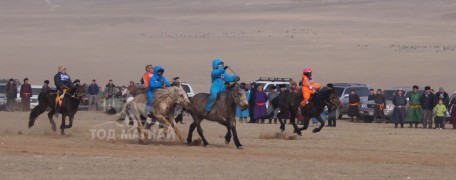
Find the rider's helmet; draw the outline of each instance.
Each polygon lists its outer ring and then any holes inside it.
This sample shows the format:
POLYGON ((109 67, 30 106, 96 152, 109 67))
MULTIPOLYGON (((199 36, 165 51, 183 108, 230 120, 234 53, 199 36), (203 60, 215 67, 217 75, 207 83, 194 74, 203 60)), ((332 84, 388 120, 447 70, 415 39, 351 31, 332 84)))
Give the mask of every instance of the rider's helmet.
POLYGON ((303 72, 304 73, 312 73, 312 69, 310 68, 305 68, 303 72))

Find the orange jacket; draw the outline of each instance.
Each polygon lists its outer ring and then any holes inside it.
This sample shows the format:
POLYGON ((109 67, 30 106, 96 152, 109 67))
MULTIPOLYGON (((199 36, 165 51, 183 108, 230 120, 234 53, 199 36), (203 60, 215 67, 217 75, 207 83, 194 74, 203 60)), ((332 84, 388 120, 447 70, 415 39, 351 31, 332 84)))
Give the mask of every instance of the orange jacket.
POLYGON ((150 78, 153 76, 153 72, 146 72, 143 76, 144 83, 144 87, 147 88, 148 87, 150 78))
MULTIPOLYGON (((308 91, 312 92, 312 88, 311 90, 307 83, 308 81, 309 83, 309 78, 303 74, 302 75, 302 89, 303 93, 306 92, 310 92, 308 91)), ((310 85, 316 90, 318 90, 320 87, 320 85, 316 83, 315 84, 313 80, 311 83, 310 81, 310 85)))

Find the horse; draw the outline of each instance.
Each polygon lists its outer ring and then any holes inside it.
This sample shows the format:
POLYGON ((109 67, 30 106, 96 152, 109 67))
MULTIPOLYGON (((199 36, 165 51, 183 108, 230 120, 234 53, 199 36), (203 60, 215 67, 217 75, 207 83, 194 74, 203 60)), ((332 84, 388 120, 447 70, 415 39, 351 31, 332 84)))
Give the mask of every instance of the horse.
POLYGON ((206 119, 210 121, 214 121, 219 123, 225 126, 228 131, 225 137, 225 143, 228 144, 231 140, 232 134, 234 137, 235 144, 238 149, 242 149, 242 146, 237 135, 235 113, 236 111, 236 106, 239 105, 242 111, 248 108, 248 103, 245 91, 239 90, 237 83, 231 84, 226 91, 219 93, 217 100, 214 105, 212 110, 204 117, 206 103, 209 97, 209 93, 201 93, 197 94, 191 99, 192 107, 188 111, 194 120, 190 126, 187 138, 187 143, 192 145, 192 136, 193 132, 197 127, 197 131, 203 142, 204 146, 209 145, 203 134, 203 129, 202 131, 201 124, 202 120, 206 119))
POLYGON ((62 137, 65 133, 64 130, 72 127, 75 114, 77 113, 79 105, 81 101, 85 104, 88 104, 88 97, 86 93, 85 83, 84 85, 76 85, 68 90, 65 94, 62 100, 61 107, 56 107, 56 98, 58 95, 56 90, 40 93, 38 98, 39 104, 30 112, 29 119, 29 123, 27 127, 32 128, 38 116, 45 112, 48 107, 52 110, 48 113, 48 117, 52 126, 52 129, 55 134, 56 130, 56 125, 53 117, 57 111, 56 108, 60 108, 59 113, 62 114, 62 122, 60 128, 62 137), (67 115, 69 118, 69 125, 65 125, 65 121, 67 115))
MULTIPOLYGON (((336 100, 337 94, 331 89, 327 88, 323 88, 323 89, 313 94, 310 99, 308 104, 303 108, 301 106, 301 113, 304 117, 304 126, 301 128, 298 127, 295 121, 296 120, 296 116, 300 107, 300 102, 304 99, 301 93, 286 92, 278 96, 272 103, 278 105, 280 112, 278 116, 281 117, 287 116, 287 113, 289 113, 290 121, 292 124, 294 129, 294 133, 296 133, 300 136, 302 136, 301 131, 308 129, 310 119, 315 118, 320 122, 320 126, 314 129, 313 128, 313 133, 320 132, 323 127, 325 123, 321 118, 321 114, 324 110, 324 107, 327 106, 334 107, 339 106, 336 100)), ((285 131, 285 124, 281 118, 279 118, 281 132, 285 131)))
POLYGON ((174 118, 174 114, 176 106, 179 105, 186 107, 190 106, 190 100, 189 100, 185 91, 182 87, 180 81, 176 79, 172 84, 172 86, 160 89, 156 89, 153 94, 154 97, 154 101, 152 101, 150 113, 145 111, 146 107, 146 102, 147 98, 145 94, 140 94, 136 96, 133 100, 127 103, 123 112, 128 116, 130 120, 135 119, 138 125, 137 129, 139 134, 144 134, 145 140, 139 136, 138 142, 144 144, 147 142, 148 134, 144 129, 145 123, 140 116, 146 117, 151 116, 158 121, 164 124, 164 128, 163 132, 166 138, 168 131, 168 127, 171 125, 173 128, 180 141, 183 142, 184 140, 183 136, 177 126, 174 118))

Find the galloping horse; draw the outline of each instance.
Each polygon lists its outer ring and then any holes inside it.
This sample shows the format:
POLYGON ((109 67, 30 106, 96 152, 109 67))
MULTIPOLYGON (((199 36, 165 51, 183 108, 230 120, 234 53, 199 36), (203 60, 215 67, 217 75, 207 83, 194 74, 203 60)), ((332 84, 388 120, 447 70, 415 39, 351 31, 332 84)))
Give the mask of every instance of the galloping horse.
MULTIPOLYGON (((75 114, 77 113, 79 105, 81 101, 85 104, 89 103, 88 102, 88 98, 86 94, 85 85, 79 86, 81 85, 76 85, 68 90, 64 96, 61 106, 59 112, 62 116, 62 122, 60 127, 61 131, 61 135, 65 135, 64 130, 72 127, 75 114), (69 118, 69 125, 65 125, 65 119, 67 115, 69 118)), ((56 125, 53 117, 56 112, 56 101, 57 91, 48 91, 48 92, 40 94, 38 98, 39 103, 31 112, 29 118, 29 123, 28 127, 31 128, 34 124, 38 116, 45 112, 48 107, 52 110, 48 113, 48 117, 52 126, 54 134, 56 130, 56 125)))
POLYGON ((241 91, 237 83, 233 83, 225 92, 220 93, 215 103, 213 108, 207 116, 204 116, 205 110, 205 106, 209 96, 209 94, 205 93, 200 93, 196 95, 192 98, 192 108, 188 110, 194 121, 190 126, 189 133, 187 139, 187 143, 191 144, 193 131, 197 128, 197 131, 203 142, 204 146, 209 145, 203 134, 203 131, 201 127, 201 121, 205 119, 217 122, 227 127, 228 132, 224 138, 227 145, 230 141, 233 133, 235 145, 239 149, 243 148, 242 147, 237 134, 235 114, 236 110, 236 106, 239 105, 242 111, 248 108, 248 104, 245 91, 241 91))
MULTIPOLYGON (((297 93, 289 92, 282 94, 271 103, 278 105, 280 111, 279 116, 286 116, 285 112, 290 114, 290 121, 294 128, 294 133, 296 133, 300 136, 302 136, 301 131, 308 129, 310 118, 315 118, 319 121, 320 125, 319 127, 314 129, 312 133, 317 133, 323 128, 325 123, 321 118, 321 114, 324 110, 324 107, 327 106, 333 107, 338 106, 338 102, 336 100, 336 93, 332 90, 328 88, 324 88, 314 94, 313 94, 307 105, 303 108, 301 108, 301 112, 304 117, 304 126, 299 129, 295 121, 298 110, 300 107, 300 103, 303 99, 302 93, 297 93)), ((279 119, 280 124, 280 128, 282 132, 285 130, 285 124, 282 119, 279 119)))

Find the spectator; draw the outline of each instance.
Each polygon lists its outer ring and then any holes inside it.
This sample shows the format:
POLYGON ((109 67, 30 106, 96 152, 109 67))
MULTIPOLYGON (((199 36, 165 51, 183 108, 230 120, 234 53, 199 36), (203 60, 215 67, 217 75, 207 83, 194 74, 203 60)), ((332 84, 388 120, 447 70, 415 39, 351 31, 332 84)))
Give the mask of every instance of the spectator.
MULTIPOLYGON (((436 93, 434 97, 435 97, 434 100, 434 106, 438 104, 438 100, 441 99, 442 99, 443 103, 443 105, 447 108, 445 109, 449 109, 449 105, 450 101, 448 93, 445 92, 443 87, 440 87, 439 90, 440 91, 436 93)), ((443 120, 443 126, 439 128, 445 129, 443 128, 445 128, 445 117, 443 120)))
POLYGON ((456 129, 456 97, 454 97, 451 102, 449 106, 450 112, 451 110, 451 115, 450 122, 453 126, 453 129, 456 129))
POLYGON ((350 116, 353 123, 355 115, 357 119, 357 120, 358 122, 360 118, 359 107, 360 103, 360 99, 359 94, 358 96, 354 90, 352 90, 349 96, 349 103, 348 116, 350 116))
POLYGON ((15 111, 14 110, 14 104, 16 100, 17 96, 18 93, 16 84, 15 84, 13 79, 10 79, 6 87, 7 105, 7 110, 11 112, 15 111))
POLYGON ((255 121, 254 114, 255 102, 255 98, 257 86, 255 82, 254 82, 250 84, 250 96, 248 100, 249 105, 249 109, 250 121, 249 123, 256 123, 255 121))
MULTIPOLYGON (((242 123, 247 123, 247 117, 249 117, 249 111, 248 109, 243 111, 241 111, 239 106, 237 106, 236 109, 236 117, 239 118, 239 122, 242 123)), ((249 99, 250 95, 250 93, 249 91, 246 83, 241 83, 240 85, 240 89, 245 91, 246 95, 246 99, 249 99)))
MULTIPOLYGON (((285 95, 285 94, 289 92, 286 88, 286 85, 284 84, 280 84, 279 87, 279 96, 285 95)), ((288 113, 280 113, 277 115, 278 119, 283 120, 284 124, 287 124, 287 119, 289 119, 288 115, 289 117, 288 113)))
POLYGON ((407 105, 407 100, 404 96, 404 91, 401 89, 399 89, 393 99, 393 104, 395 105, 392 116, 392 120, 395 124, 395 128, 398 128, 398 124, 402 125, 401 126, 401 128, 403 128, 406 116, 405 105, 407 105))
POLYGON ((375 100, 376 95, 374 89, 370 89, 369 93, 368 100, 369 101, 375 100))
POLYGON ((436 129, 438 129, 442 130, 443 128, 444 120, 445 116, 445 112, 447 111, 446 107, 443 103, 444 100, 443 99, 439 99, 438 102, 439 103, 435 106, 434 111, 436 114, 435 121, 435 125, 436 129))
POLYGON ((98 97, 97 101, 99 105, 97 107, 97 112, 99 109, 99 107, 103 107, 101 108, 105 107, 105 103, 104 92, 101 86, 100 88, 99 86, 98 94, 97 98, 98 97))
POLYGON ((51 90, 51 88, 49 86, 49 80, 45 80, 40 92, 43 93, 45 93, 51 90))
POLYGON ((279 110, 278 107, 274 107, 272 103, 273 100, 279 96, 279 95, 276 89, 276 86, 273 85, 271 88, 271 92, 268 93, 268 97, 269 101, 268 108, 269 124, 273 123, 272 122, 272 119, 274 119, 274 124, 277 124, 277 115, 279 110))
POLYGON ((384 118, 384 108, 386 104, 386 99, 381 89, 377 89, 377 91, 376 95, 374 99, 375 104, 374 115, 374 121, 378 122, 382 122, 384 118))
POLYGON ((131 95, 136 95, 133 93, 136 93, 136 87, 134 81, 130 81, 129 86, 127 88, 129 92, 131 95))
POLYGON ((105 110, 109 109, 107 108, 112 108, 114 105, 114 97, 115 89, 115 85, 114 85, 112 80, 109 80, 108 84, 105 86, 104 95, 106 103, 105 106, 105 110))
POLYGON ((30 111, 30 100, 32 95, 32 89, 30 84, 29 83, 29 79, 27 78, 25 78, 22 85, 20 90, 20 94, 22 105, 22 110, 25 111, 30 111))
POLYGON ((94 78, 88 88, 89 102, 89 111, 94 111, 92 110, 98 109, 98 102, 99 86, 97 84, 95 79, 94 78))
POLYGON ((415 86, 414 84, 412 94, 411 92, 408 98, 409 98, 409 106, 407 110, 406 121, 406 122, 410 124, 409 128, 412 128, 413 124, 415 125, 415 128, 418 128, 418 123, 422 120, 422 116, 420 99, 422 95, 418 92, 419 87, 416 84, 415 86))
POLYGON ((431 91, 431 89, 428 85, 427 87, 426 85, 424 94, 422 95, 420 100, 421 106, 422 116, 422 120, 423 128, 427 128, 432 129, 433 119, 432 121, 433 115, 434 99, 434 95, 431 91))
MULTIPOLYGON (((328 110, 328 126, 331 127, 336 127, 336 119, 337 110, 338 106, 327 106, 328 110)), ((333 84, 329 83, 328 85, 327 83, 327 88, 331 90, 333 92, 331 93, 337 94, 337 93, 334 89, 333 84)), ((336 95, 333 100, 335 100, 333 101, 338 103, 336 104, 340 104, 340 100, 338 96, 336 95)))
POLYGON ((254 116, 255 122, 258 123, 264 124, 264 118, 267 114, 266 103, 268 100, 268 98, 265 92, 263 92, 263 86, 259 85, 257 88, 257 91, 255 95, 255 99, 254 116), (261 118, 261 123, 260 121, 261 118))
POLYGON ((291 81, 290 84, 290 92, 293 93, 301 93, 300 88, 299 90, 298 83, 295 81, 291 81))

